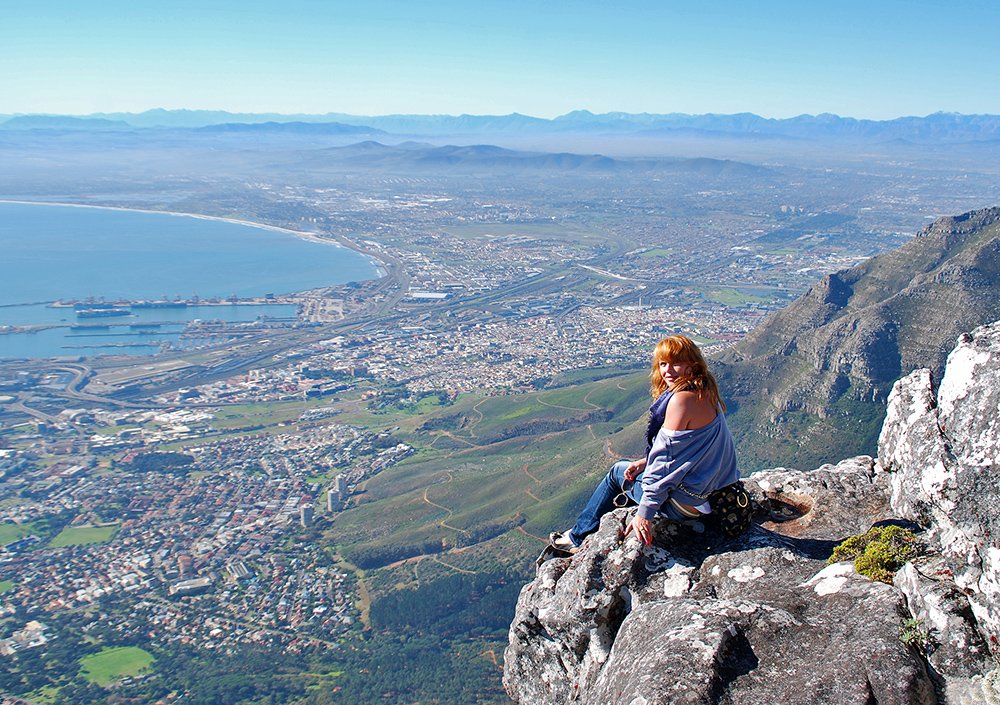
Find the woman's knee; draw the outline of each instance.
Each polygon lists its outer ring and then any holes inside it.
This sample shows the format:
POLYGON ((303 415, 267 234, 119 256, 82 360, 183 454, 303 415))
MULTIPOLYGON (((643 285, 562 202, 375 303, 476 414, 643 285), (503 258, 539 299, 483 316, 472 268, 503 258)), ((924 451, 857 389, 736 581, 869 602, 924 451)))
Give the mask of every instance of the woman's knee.
POLYGON ((625 480, 625 472, 631 461, 627 460, 621 460, 610 467, 607 477, 610 483, 617 488, 618 491, 621 491, 625 480))

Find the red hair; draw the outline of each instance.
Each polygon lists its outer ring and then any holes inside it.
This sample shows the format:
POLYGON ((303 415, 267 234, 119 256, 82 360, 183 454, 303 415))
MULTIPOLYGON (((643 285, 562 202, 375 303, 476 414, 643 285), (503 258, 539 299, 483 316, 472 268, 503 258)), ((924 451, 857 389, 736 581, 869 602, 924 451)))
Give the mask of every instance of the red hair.
POLYGON ((668 387, 659 370, 659 363, 665 361, 691 366, 689 373, 677 379, 671 387, 669 391, 681 391, 688 390, 695 391, 699 398, 707 398, 711 403, 725 411, 725 405, 721 399, 717 383, 697 345, 688 337, 681 335, 672 335, 659 341, 653 351, 650 377, 652 398, 658 398, 668 387))

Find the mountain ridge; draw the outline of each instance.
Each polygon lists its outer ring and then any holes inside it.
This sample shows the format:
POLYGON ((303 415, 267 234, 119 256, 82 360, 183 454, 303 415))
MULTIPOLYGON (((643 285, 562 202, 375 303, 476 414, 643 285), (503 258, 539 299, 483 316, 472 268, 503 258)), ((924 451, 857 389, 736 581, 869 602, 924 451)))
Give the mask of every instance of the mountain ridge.
POLYGON ((600 154, 588 154, 516 150, 489 144, 457 145, 435 145, 413 142, 390 146, 371 139, 354 144, 326 148, 302 154, 300 158, 309 162, 332 164, 340 162, 356 167, 415 169, 446 169, 450 170, 475 169, 505 170, 514 169, 550 169, 558 171, 580 170, 598 172, 632 171, 637 172, 684 172, 709 176, 720 175, 733 176, 766 174, 772 172, 771 168, 734 160, 706 158, 615 158, 600 154))
POLYGON ((749 112, 732 114, 642 113, 612 112, 596 114, 586 110, 577 110, 549 119, 514 113, 506 115, 438 115, 402 114, 367 116, 333 112, 321 114, 239 113, 225 111, 153 109, 138 113, 96 113, 84 116, 22 115, 7 116, 6 122, 0 122, 0 128, 15 129, 11 121, 60 118, 119 121, 132 128, 195 127, 229 123, 298 122, 308 123, 329 122, 364 126, 396 134, 429 135, 506 134, 655 134, 720 133, 731 137, 835 140, 878 143, 899 140, 920 143, 945 143, 991 141, 1000 139, 1000 115, 935 112, 925 116, 905 116, 887 120, 860 119, 824 113, 817 115, 805 114, 787 118, 767 118, 749 112))
POLYGON ((796 467, 815 464, 837 447, 853 453, 872 453, 888 393, 896 379, 919 367, 927 367, 940 380, 950 343, 963 331, 1000 318, 1000 208, 993 207, 935 221, 900 248, 825 277, 800 298, 768 318, 737 345, 719 356, 719 382, 734 402, 733 426, 746 470, 771 465, 777 459, 796 467))

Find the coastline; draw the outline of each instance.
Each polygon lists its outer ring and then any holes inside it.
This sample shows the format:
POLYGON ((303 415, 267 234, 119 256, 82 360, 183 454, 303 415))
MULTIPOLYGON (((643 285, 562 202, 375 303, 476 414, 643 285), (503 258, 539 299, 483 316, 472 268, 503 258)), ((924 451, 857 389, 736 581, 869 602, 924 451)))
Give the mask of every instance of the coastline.
POLYGON ((97 209, 117 211, 167 215, 230 223, 288 234, 303 240, 354 251, 369 259, 375 271, 375 279, 380 279, 388 275, 389 265, 367 250, 341 236, 332 236, 336 239, 325 238, 314 232, 299 231, 263 223, 236 218, 183 212, 119 206, 110 206, 64 202, 33 201, 28 200, 0 199, 0 204, 31 205, 97 209))

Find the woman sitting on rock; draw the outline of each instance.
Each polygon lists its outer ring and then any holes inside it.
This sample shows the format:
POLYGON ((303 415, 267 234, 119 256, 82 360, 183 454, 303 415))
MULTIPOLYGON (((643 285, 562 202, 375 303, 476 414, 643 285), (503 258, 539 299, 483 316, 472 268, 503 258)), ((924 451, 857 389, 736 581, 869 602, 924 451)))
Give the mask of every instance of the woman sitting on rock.
POLYGON ((599 484, 571 530, 550 535, 551 545, 558 550, 574 553, 586 536, 596 531, 603 515, 615 508, 638 504, 638 509, 625 534, 633 531, 644 544, 651 544, 653 535, 651 520, 658 511, 669 518, 683 521, 700 518, 713 512, 707 498, 710 493, 739 480, 733 441, 724 416, 725 407, 720 397, 716 381, 697 345, 687 337, 676 335, 662 339, 653 350, 650 391, 655 400, 649 410, 646 457, 634 461, 622 460, 614 464, 599 484))

